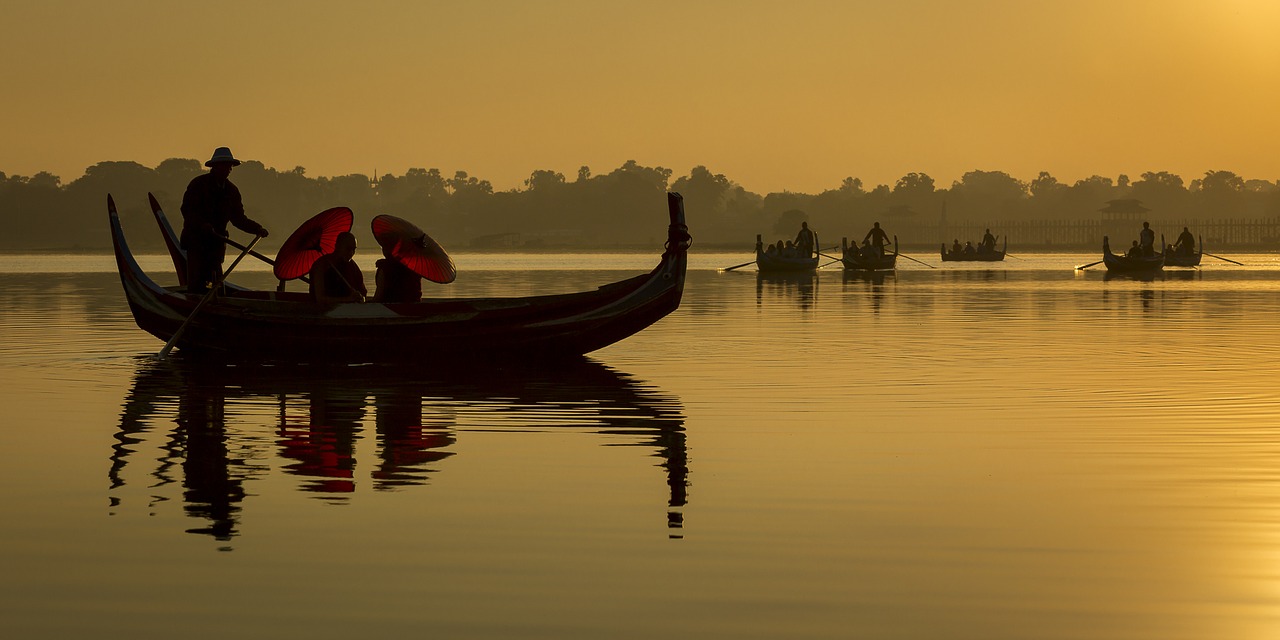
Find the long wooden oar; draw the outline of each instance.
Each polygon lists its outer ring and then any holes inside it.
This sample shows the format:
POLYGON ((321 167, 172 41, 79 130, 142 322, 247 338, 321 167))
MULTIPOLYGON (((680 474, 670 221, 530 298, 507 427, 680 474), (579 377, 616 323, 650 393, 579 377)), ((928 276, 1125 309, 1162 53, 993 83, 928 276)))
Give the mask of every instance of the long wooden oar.
POLYGON ((157 355, 159 359, 165 358, 175 345, 178 339, 202 307, 215 296, 222 283, 231 272, 252 249, 263 236, 255 236, 248 246, 243 249, 241 253, 226 270, 220 276, 217 281, 213 283, 209 291, 200 301, 157 355))
POLYGON ((842 260, 836 259, 837 260, 832 260, 832 261, 819 266, 818 268, 820 269, 829 266, 838 262, 842 262, 842 260))
POLYGON ((1104 262, 1104 260, 1100 260, 1095 262, 1084 265, 1076 266, 1074 270, 1084 270, 1090 267, 1095 266, 1104 262))
POLYGON ((921 261, 900 253, 896 256, 908 259, 932 269, 936 269, 936 267, 927 263, 921 261))
MULTIPOLYGON (((255 251, 250 250, 245 246, 229 238, 219 236, 224 243, 232 247, 243 251, 247 251, 249 255, 259 259, 271 266, 275 267, 275 261, 255 251)), ((309 277, 304 275, 297 278, 305 283, 309 283, 309 277)))
POLYGON ((754 259, 752 261, 746 262, 741 264, 726 268, 719 270, 725 272, 731 271, 747 266, 757 263, 754 259))
POLYGON ((1246 266, 1243 263, 1205 252, 1201 251, 1202 255, 1209 256, 1221 260, 1242 266, 1246 266))

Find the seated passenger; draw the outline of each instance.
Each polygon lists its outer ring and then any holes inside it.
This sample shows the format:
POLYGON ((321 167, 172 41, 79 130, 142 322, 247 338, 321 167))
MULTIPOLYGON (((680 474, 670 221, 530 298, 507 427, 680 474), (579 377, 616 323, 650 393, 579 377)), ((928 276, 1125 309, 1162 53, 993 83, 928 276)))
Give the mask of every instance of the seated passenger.
POLYGON ((791 240, 787 240, 783 251, 782 256, 788 258, 797 257, 797 251, 795 246, 791 240))
POLYGON ((1139 258, 1143 256, 1143 249, 1139 245, 1138 241, 1134 239, 1132 246, 1128 250, 1125 255, 1125 257, 1130 258, 1139 258))
POLYGON ((972 255, 975 253, 975 249, 971 241, 967 241, 962 253, 966 255, 972 255))
POLYGON ((777 255, 777 251, 774 245, 770 244, 765 250, 764 253, 769 256, 773 257, 777 255))
POLYGON ((420 302, 422 297, 422 277, 391 256, 391 249, 383 247, 384 258, 377 261, 377 269, 375 278, 376 288, 373 302, 390 303, 420 302))
POLYGON ((951 248, 950 253, 959 255, 962 251, 962 247, 958 239, 955 239, 951 248))
POLYGON ((311 294, 316 301, 325 304, 362 301, 367 294, 361 270, 353 260, 356 249, 356 238, 351 232, 344 232, 338 236, 334 252, 320 257, 313 265, 309 273, 309 285, 311 294))

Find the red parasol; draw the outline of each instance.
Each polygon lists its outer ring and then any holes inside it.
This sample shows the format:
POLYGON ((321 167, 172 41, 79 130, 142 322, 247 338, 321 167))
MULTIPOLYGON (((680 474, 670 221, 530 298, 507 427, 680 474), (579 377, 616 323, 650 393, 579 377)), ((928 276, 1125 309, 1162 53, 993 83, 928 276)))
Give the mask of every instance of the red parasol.
POLYGON ((338 234, 352 230, 353 216, 351 209, 344 207, 335 207, 322 212, 308 220, 292 233, 281 247, 275 259, 274 274, 279 280, 290 280, 306 275, 319 257, 334 251, 338 234))
POLYGON ((456 269, 451 259, 440 245, 419 228, 407 221, 400 218, 384 214, 376 216, 371 223, 373 233, 380 246, 387 250, 392 257, 417 274, 431 281, 443 284, 451 283, 456 277, 456 269))

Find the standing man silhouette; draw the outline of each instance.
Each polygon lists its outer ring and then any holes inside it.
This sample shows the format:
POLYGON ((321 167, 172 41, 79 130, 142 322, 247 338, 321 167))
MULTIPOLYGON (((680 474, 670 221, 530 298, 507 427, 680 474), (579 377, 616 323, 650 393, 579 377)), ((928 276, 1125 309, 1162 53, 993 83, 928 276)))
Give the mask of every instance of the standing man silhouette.
POLYGON ((1155 234, 1154 230, 1150 229, 1149 222, 1144 221, 1142 230, 1140 233, 1139 243, 1143 256, 1150 257, 1154 255, 1154 247, 1155 234))
POLYGON ((797 236, 795 242, 801 257, 806 258, 810 258, 815 247, 815 235, 813 231, 809 229, 807 222, 802 222, 802 227, 797 236))
POLYGON ((181 207, 184 224, 180 239, 181 247, 187 251, 187 289, 189 293, 206 293, 211 283, 217 282, 221 275, 221 266, 225 256, 224 238, 228 236, 227 227, 229 222, 243 231, 264 237, 268 235, 266 228, 245 216, 241 194, 238 189, 228 178, 232 168, 240 164, 227 147, 218 147, 204 166, 211 168, 209 173, 198 176, 190 182, 184 195, 181 207))
POLYGON ((878 221, 873 223, 873 227, 864 238, 864 243, 869 240, 873 249, 878 257, 884 256, 884 245, 887 244, 889 238, 886 232, 880 226, 878 221))

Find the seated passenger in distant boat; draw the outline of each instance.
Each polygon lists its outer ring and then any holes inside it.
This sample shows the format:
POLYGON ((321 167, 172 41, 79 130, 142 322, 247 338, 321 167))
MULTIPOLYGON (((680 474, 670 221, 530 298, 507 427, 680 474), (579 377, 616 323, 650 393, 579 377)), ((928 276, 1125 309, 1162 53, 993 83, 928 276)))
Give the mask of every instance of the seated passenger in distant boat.
POLYGON ((422 277, 391 256, 391 249, 383 247, 384 258, 377 261, 377 269, 375 278, 376 288, 373 302, 393 303, 420 302, 422 297, 422 277))
POLYGON ((773 244, 769 244, 764 251, 765 255, 772 257, 776 257, 778 253, 776 248, 773 244))
POLYGON ((976 253, 975 249, 971 241, 967 241, 963 250, 964 255, 972 255, 976 253))
POLYGON ((957 238, 955 239, 951 248, 950 251, 951 254, 959 255, 962 251, 962 246, 957 238))
POLYGON ((869 240, 864 239, 859 254, 862 259, 870 259, 879 257, 879 251, 871 244, 869 240))
POLYGON ((792 241, 788 240, 785 244, 785 247, 782 255, 786 258, 792 258, 797 257, 797 250, 795 246, 792 241))
POLYGON ((1126 253, 1124 257, 1131 258, 1138 258, 1143 257, 1144 252, 1138 241, 1134 240, 1131 246, 1126 253))
POLYGON ((361 270, 353 259, 356 249, 356 238, 351 232, 344 232, 337 237, 334 252, 320 257, 313 265, 309 274, 310 293, 317 302, 327 304, 363 301, 367 293, 361 270))

